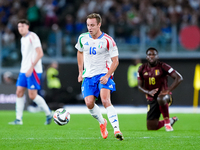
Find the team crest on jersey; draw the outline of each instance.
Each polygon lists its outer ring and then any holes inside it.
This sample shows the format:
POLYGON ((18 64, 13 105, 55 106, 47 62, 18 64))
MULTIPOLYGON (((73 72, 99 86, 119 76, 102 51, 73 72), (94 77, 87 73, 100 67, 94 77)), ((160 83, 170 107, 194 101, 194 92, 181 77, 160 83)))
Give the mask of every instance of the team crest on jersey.
POLYGON ((155 73, 156 76, 160 74, 159 70, 157 69, 156 68, 155 73))
POLYGON ((145 72, 144 75, 148 75, 148 72, 145 72))
POLYGON ((98 48, 102 48, 103 46, 103 42, 99 42, 99 44, 98 48))

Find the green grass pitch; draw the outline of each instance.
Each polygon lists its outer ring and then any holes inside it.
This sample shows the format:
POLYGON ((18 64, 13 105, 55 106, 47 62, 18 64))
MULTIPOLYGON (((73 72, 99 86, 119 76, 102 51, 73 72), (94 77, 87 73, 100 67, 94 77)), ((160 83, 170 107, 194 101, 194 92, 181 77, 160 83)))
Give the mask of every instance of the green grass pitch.
MULTIPOLYGON (((71 120, 67 125, 63 126, 59 126, 52 122, 51 125, 44 125, 45 120, 45 116, 43 112, 37 113, 30 113, 26 111, 24 112, 23 121, 23 125, 14 126, 12 125, 8 125, 8 122, 15 120, 15 111, 0 111, 0 150, 117 150, 162 150, 200 150, 200 114, 171 114, 171 116, 178 116, 179 120, 174 126, 174 132, 166 132, 164 128, 157 131, 146 131, 146 114, 119 114, 118 116, 121 130, 124 136, 124 141, 118 141, 114 136, 113 129, 108 121, 107 127, 109 134, 107 139, 102 139, 98 122, 94 119, 88 114, 71 114, 71 120)), ((104 116, 107 119, 106 113, 104 116)))

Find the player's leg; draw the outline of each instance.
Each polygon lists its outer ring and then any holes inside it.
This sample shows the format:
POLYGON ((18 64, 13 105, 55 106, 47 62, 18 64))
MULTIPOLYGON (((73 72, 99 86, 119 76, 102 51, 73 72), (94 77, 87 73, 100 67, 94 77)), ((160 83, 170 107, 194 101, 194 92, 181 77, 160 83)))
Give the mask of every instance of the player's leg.
POLYGON ((82 88, 81 86, 82 92, 82 94, 84 98, 85 102, 86 105, 89 110, 90 114, 99 122, 101 131, 101 134, 104 139, 106 139, 108 135, 107 128, 106 130, 107 123, 106 119, 104 119, 101 113, 99 106, 96 104, 95 103, 96 97, 98 97, 99 93, 99 91, 97 87, 97 84, 95 87, 93 83, 96 83, 96 79, 94 78, 85 78, 83 82, 82 83, 82 88), (91 85, 92 83, 92 87, 91 85))
POLYGON ((100 124, 104 124, 104 122, 105 122, 103 117, 100 111, 100 109, 98 105, 96 104, 95 103, 95 97, 92 95, 85 97, 85 103, 87 107, 88 108, 91 115, 96 119, 97 119, 100 124))
POLYGON ((171 96, 169 95, 161 95, 163 96, 159 96, 157 99, 161 113, 162 113, 164 120, 164 124, 166 131, 173 131, 173 129, 170 123, 169 114, 169 109, 168 102, 170 102, 170 100, 171 96))
POLYGON ((45 124, 49 124, 51 123, 52 115, 51 111, 48 106, 44 99, 39 94, 38 96, 38 92, 37 89, 28 89, 29 98, 33 100, 33 103, 34 101, 37 105, 39 107, 44 111, 46 116, 46 120, 45 124))
MULTIPOLYGON (((169 118, 171 126, 172 126, 178 121, 178 117, 174 116, 175 117, 169 118)), ((168 106, 171 106, 173 102, 173 100, 172 95, 169 95, 169 98, 167 100, 168 106)))
POLYGON ((40 73, 31 73, 33 74, 29 77, 27 77, 27 86, 28 90, 29 98, 33 100, 37 105, 39 107, 44 111, 46 116, 46 120, 45 124, 47 125, 51 123, 52 117, 52 113, 43 97, 42 98, 39 94, 38 96, 38 90, 41 88, 40 81, 42 74, 40 73))
POLYGON ((16 93, 16 97, 17 95, 16 100, 16 107, 15 105, 16 113, 16 120, 12 122, 9 122, 9 124, 15 125, 19 125, 17 124, 21 125, 23 124, 22 119, 23 113, 25 102, 25 98, 24 94, 26 89, 25 87, 17 86, 16 93))
POLYGON ((24 95, 27 85, 27 82, 26 77, 24 73, 20 73, 17 80, 16 87, 17 85, 16 94, 17 98, 16 99, 16 120, 12 122, 9 122, 9 124, 15 125, 19 124, 21 125, 23 124, 22 119, 25 102, 24 95))
POLYGON ((118 117, 117 113, 115 109, 111 103, 110 96, 110 90, 108 89, 102 88, 100 92, 100 95, 103 106, 106 108, 107 112, 107 116, 114 130, 114 134, 117 139, 122 140, 124 139, 122 133, 120 131, 118 117))
POLYGON ((163 122, 163 125, 160 125, 159 120, 160 119, 153 119, 151 120, 147 120, 147 129, 150 130, 158 130, 159 128, 159 126, 162 126, 163 128, 164 124, 163 122))
POLYGON ((107 122, 106 119, 104 119, 101 113, 99 106, 96 104, 95 103, 95 97, 92 95, 85 97, 85 101, 86 105, 88 108, 90 113, 93 117, 94 118, 99 122, 100 126, 101 134, 104 139, 106 139, 108 135, 108 132, 106 126, 107 126, 107 122))
POLYGON ((25 102, 25 98, 24 94, 26 89, 25 87, 17 86, 16 95, 17 95, 16 102, 16 119, 21 120, 23 115, 23 113, 25 102))
POLYGON ((147 116, 147 129, 150 130, 157 130, 163 127, 164 125, 164 121, 159 121, 160 115, 160 111, 159 106, 156 100, 150 101, 148 99, 147 103, 148 103, 147 111, 148 109, 147 116))

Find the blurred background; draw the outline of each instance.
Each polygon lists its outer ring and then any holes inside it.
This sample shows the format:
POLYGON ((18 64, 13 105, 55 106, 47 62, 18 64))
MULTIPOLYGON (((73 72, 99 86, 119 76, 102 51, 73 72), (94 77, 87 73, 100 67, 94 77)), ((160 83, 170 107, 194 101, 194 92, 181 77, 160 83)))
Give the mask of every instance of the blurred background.
MULTIPOLYGON (((40 94, 48 99, 48 94, 51 90, 48 86, 46 73, 49 66, 53 61, 57 62, 59 67, 57 69, 59 73, 56 75, 59 79, 61 83, 60 91, 58 101, 63 104, 83 104, 84 102, 80 93, 80 83, 77 82, 78 71, 75 45, 79 35, 83 32, 87 32, 86 21, 86 16, 91 13, 95 12, 101 14, 103 20, 101 30, 114 38, 119 50, 119 54, 120 64, 115 73, 114 79, 118 90, 112 94, 112 100, 113 104, 139 106, 146 105, 146 101, 144 95, 137 90, 137 85, 131 86, 128 79, 128 70, 131 65, 136 65, 135 60, 140 60, 143 64, 146 56, 145 52, 148 47, 155 47, 159 52, 159 58, 170 65, 183 75, 184 81, 173 91, 174 105, 179 106, 192 106, 194 99, 196 99, 198 106, 198 95, 194 98, 194 92, 195 90, 199 92, 199 88, 194 88, 194 82, 195 68, 200 61, 200 0, 5 0, 7 1, 0 0, 0 80, 0 109, 14 108, 15 98, 15 82, 19 72, 21 59, 20 46, 20 36, 17 30, 17 20, 25 18, 30 21, 30 31, 34 32, 40 37, 45 55, 43 58, 44 70, 42 90, 41 89, 40 94)), ((200 79, 195 81, 200 83, 200 79)), ((46 99, 47 102, 51 100, 46 99)))

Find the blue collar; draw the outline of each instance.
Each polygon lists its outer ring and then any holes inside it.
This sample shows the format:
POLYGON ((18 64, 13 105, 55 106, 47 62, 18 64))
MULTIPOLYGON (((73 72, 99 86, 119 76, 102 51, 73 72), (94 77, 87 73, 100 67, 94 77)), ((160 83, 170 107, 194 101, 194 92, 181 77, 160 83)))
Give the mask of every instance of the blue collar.
MULTIPOLYGON (((104 35, 105 33, 103 31, 102 34, 96 39, 101 39, 104 35)), ((89 33, 89 37, 92 38, 92 37, 89 33)))

